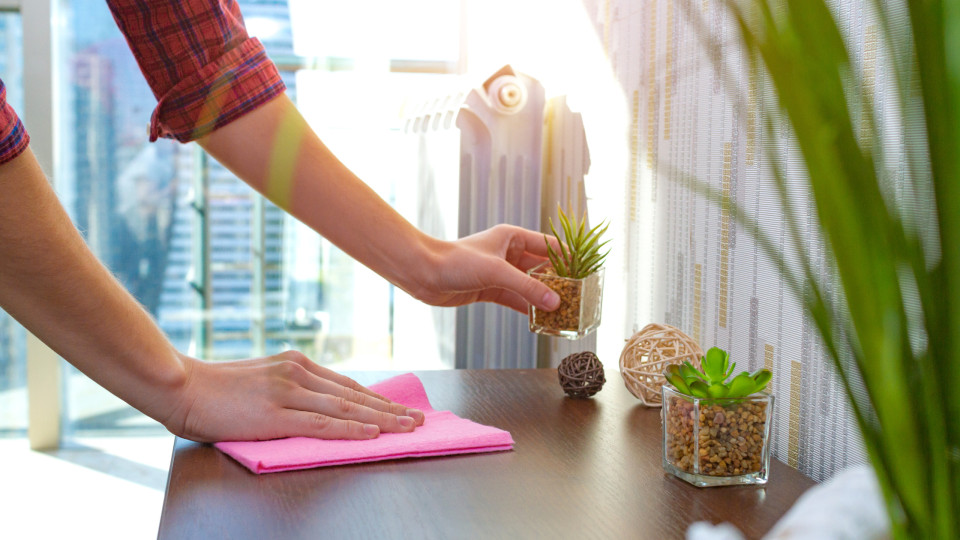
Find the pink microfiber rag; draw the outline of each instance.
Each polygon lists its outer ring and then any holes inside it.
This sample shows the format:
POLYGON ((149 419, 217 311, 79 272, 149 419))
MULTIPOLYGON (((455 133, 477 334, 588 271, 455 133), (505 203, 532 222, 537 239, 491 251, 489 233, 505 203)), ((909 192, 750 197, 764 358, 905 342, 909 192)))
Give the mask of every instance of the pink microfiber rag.
POLYGON ((370 386, 371 390, 399 403, 423 411, 425 418, 423 425, 408 433, 382 433, 374 440, 324 440, 301 437, 265 441, 233 442, 218 442, 215 446, 255 473, 265 473, 393 459, 511 450, 514 442, 509 432, 460 418, 448 411, 434 411, 430 405, 421 381, 414 374, 403 374, 370 386))

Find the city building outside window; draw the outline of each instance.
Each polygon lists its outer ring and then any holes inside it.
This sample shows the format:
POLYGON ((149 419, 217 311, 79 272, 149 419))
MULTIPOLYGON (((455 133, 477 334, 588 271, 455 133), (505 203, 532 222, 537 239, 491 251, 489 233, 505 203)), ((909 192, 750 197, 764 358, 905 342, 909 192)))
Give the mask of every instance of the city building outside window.
MULTIPOLYGON (((60 96, 63 107, 58 193, 90 247, 156 319, 179 350, 211 361, 232 360, 298 349, 320 363, 339 370, 440 368, 453 366, 417 365, 417 359, 392 358, 392 319, 393 287, 274 206, 192 144, 147 141, 146 126, 156 102, 102 0, 69 0, 65 4, 60 96)), ((309 122, 336 154, 387 201, 395 200, 397 164, 413 158, 401 150, 402 106, 409 95, 429 95, 458 78, 459 16, 458 2, 375 2, 382 15, 371 19, 366 5, 277 0, 239 0, 249 32, 260 39, 280 69, 290 94, 309 122)), ((65 437, 105 433, 146 433, 163 429, 65 364, 63 431, 65 437)), ((0 336, 17 336, 17 330, 8 331, 0 318, 0 336)), ((23 386, 22 379, 10 378, 11 384, 23 386)))

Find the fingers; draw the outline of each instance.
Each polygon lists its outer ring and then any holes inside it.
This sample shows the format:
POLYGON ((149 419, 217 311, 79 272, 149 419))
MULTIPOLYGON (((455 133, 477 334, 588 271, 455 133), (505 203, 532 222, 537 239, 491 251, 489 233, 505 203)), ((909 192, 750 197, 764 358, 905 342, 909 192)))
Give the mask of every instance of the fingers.
MULTIPOLYGON (((512 267, 509 272, 501 269, 494 269, 503 281, 500 286, 519 295, 524 301, 546 311, 551 311, 557 308, 560 302, 559 296, 547 286, 526 274, 527 270, 547 261, 547 241, 555 252, 559 252, 559 243, 556 238, 550 235, 545 235, 519 227, 501 226, 495 229, 500 234, 507 234, 509 239, 504 259, 512 267)), ((526 311, 526 306, 521 307, 511 295, 504 295, 496 302, 520 311, 526 311)))
POLYGON ((488 289, 480 296, 479 301, 492 302, 514 310, 523 314, 527 314, 529 310, 529 303, 523 297, 512 291, 501 289, 488 289))
POLYGON ((422 411, 392 401, 370 390, 348 377, 318 365, 303 354, 296 351, 287 351, 277 356, 282 359, 277 365, 277 369, 281 371, 281 376, 290 379, 316 396, 325 396, 319 403, 315 400, 307 402, 302 401, 294 406, 343 418, 355 419, 374 423, 386 432, 400 432, 409 431, 424 423, 424 415, 422 411), (408 417, 413 422, 407 423, 408 417), (360 408, 352 408, 355 404, 360 408))
POLYGON ((172 412, 162 423, 175 434, 195 441, 210 442, 232 440, 265 440, 295 436, 303 436, 327 439, 370 439, 385 433, 401 433, 414 431, 423 421, 423 413, 385 399, 348 378, 315 365, 302 354, 291 351, 274 356, 227 363, 208 363, 191 359, 191 377, 178 392, 172 412))
POLYGON ((283 431, 294 435, 323 439, 335 439, 364 440, 376 438, 381 433, 377 425, 367 424, 353 420, 347 420, 335 418, 318 413, 299 410, 289 410, 282 417, 283 431))
POLYGON ((527 253, 520 254, 519 260, 516 263, 517 268, 525 272, 542 264, 548 261, 549 259, 527 253))
POLYGON ((520 227, 508 225, 499 225, 490 230, 509 238, 511 248, 519 248, 526 252, 542 257, 547 257, 548 253, 547 246, 547 241, 555 252, 559 250, 559 242, 553 235, 541 233, 520 227))
POLYGON ((387 433, 403 433, 412 431, 417 427, 415 419, 404 414, 399 415, 375 409, 343 397, 327 393, 318 393, 305 388, 300 388, 290 393, 289 399, 289 407, 297 410, 315 413, 334 419, 356 422, 366 425, 372 425, 378 427, 378 432, 387 433))
POLYGON ((358 392, 387 403, 393 403, 392 400, 374 392, 346 376, 319 365, 311 361, 309 368, 313 373, 322 378, 333 382, 341 386, 358 392))
POLYGON ((306 361, 303 365, 312 376, 298 382, 313 392, 332 395, 364 406, 369 408, 396 416, 405 416, 413 418, 417 426, 422 425, 424 421, 424 415, 422 411, 392 401, 368 389, 350 378, 323 367, 304 357, 306 361))
POLYGON ((299 406, 341 418, 349 418, 377 424, 384 432, 407 432, 424 422, 424 412, 396 403, 382 400, 322 378, 309 374, 301 384, 314 397, 309 401, 298 403, 299 406))
MULTIPOLYGON (((552 311, 559 307, 560 301, 559 295, 554 291, 538 280, 530 277, 525 273, 502 260, 501 268, 491 274, 497 276, 498 280, 493 286, 511 291, 518 295, 526 302, 546 311, 552 311)), ((519 311, 526 311, 525 306, 522 310, 511 304, 503 304, 519 311)))

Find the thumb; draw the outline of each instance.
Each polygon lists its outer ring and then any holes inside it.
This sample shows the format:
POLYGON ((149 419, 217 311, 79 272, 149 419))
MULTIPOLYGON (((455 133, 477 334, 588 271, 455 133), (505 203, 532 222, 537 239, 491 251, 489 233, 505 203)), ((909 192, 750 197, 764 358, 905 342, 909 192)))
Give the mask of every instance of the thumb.
POLYGON ((497 276, 502 278, 502 282, 494 285, 515 292, 530 304, 541 310, 548 311, 553 311, 560 306, 560 298, 557 293, 541 282, 522 271, 503 261, 502 270, 497 276))

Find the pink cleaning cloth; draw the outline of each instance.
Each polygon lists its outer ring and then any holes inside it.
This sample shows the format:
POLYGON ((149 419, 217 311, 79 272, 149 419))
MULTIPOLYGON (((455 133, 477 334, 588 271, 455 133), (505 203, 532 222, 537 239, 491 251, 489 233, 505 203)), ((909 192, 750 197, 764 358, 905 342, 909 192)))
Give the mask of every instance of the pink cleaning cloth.
POLYGON ((384 460, 511 450, 514 442, 509 432, 460 418, 448 411, 435 411, 431 407, 422 384, 416 375, 410 373, 394 377, 370 386, 371 390, 401 404, 421 410, 425 416, 424 424, 410 433, 382 433, 376 439, 362 440, 328 440, 300 437, 262 441, 219 442, 214 445, 256 474, 384 460))

